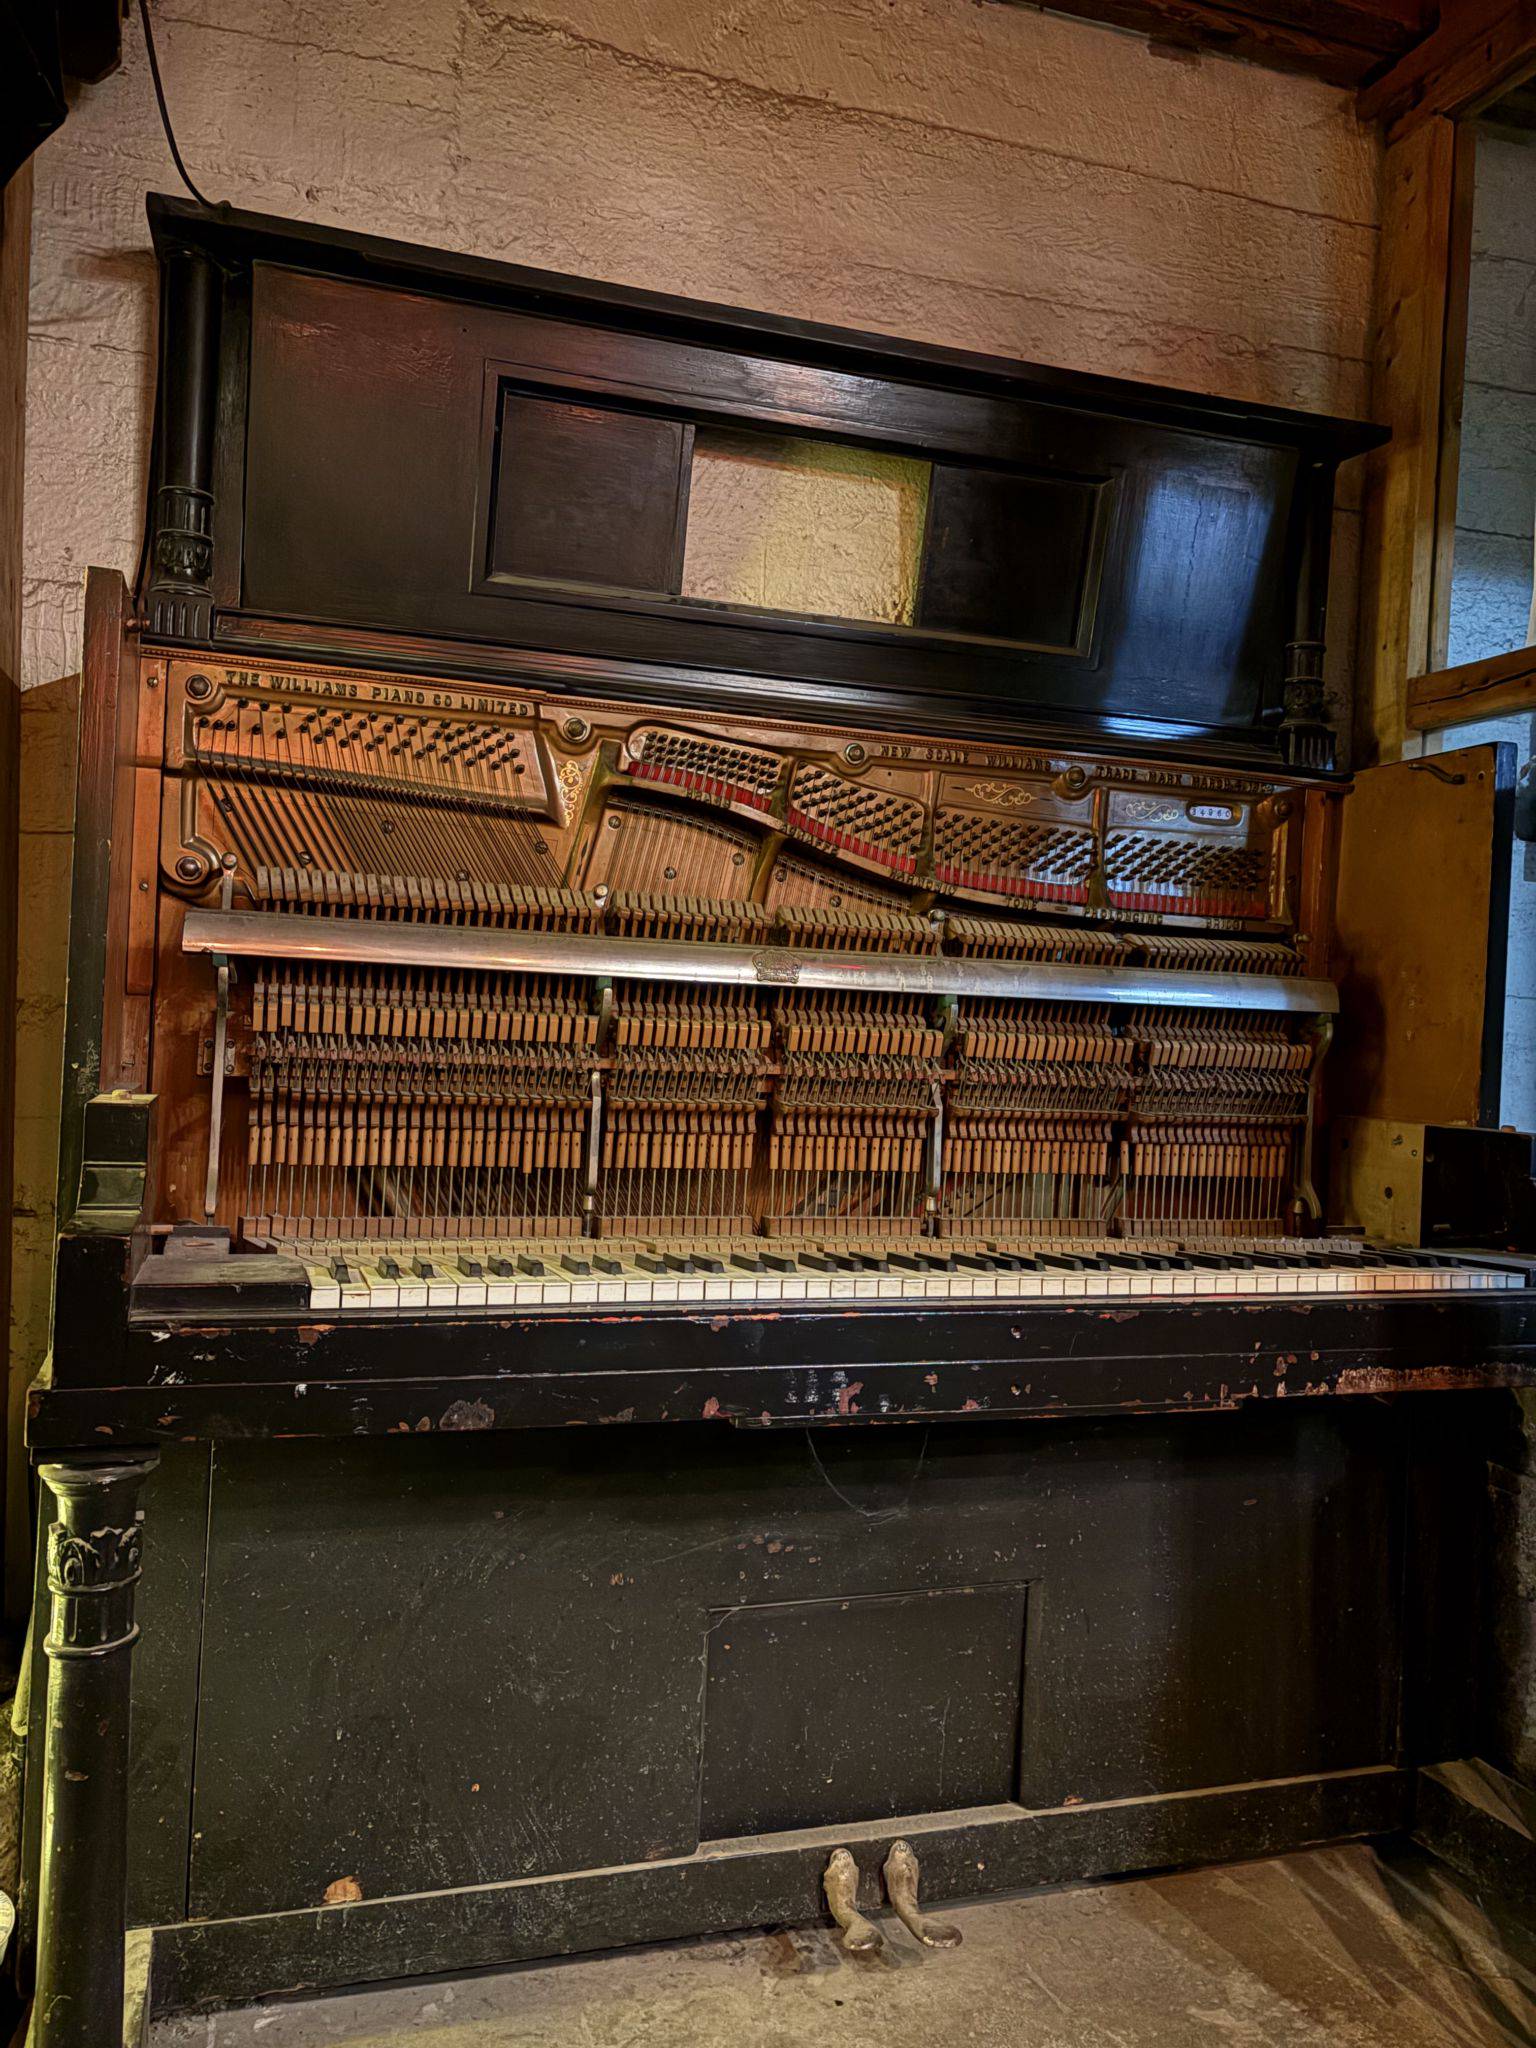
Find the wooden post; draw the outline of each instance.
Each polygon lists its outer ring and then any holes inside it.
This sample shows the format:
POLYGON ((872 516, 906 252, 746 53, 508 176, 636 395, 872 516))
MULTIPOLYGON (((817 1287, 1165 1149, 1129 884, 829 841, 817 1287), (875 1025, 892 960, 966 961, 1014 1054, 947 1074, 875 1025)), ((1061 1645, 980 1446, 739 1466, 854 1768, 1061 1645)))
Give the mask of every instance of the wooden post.
POLYGON ((1441 115, 1422 123, 1385 152, 1371 412, 1392 430, 1392 442, 1368 458, 1359 673, 1354 740, 1357 763, 1396 758, 1404 751, 1406 681, 1428 666, 1437 521, 1441 507, 1441 411, 1456 151, 1455 123, 1441 115))

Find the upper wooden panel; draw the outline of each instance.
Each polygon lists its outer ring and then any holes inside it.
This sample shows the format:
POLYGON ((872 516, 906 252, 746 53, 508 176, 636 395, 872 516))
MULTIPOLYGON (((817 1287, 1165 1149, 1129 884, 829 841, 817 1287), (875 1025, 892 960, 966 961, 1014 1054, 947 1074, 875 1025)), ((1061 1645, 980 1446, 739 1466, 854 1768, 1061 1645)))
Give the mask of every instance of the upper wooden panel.
MULTIPOLYGON (((522 657, 557 657, 632 694, 638 673, 668 695, 761 709, 765 695, 799 715, 966 731, 1040 725, 1273 753, 1298 661, 1287 649, 1320 641, 1332 475, 1337 462, 1380 437, 1367 427, 672 300, 156 200, 150 207, 168 280, 150 625, 156 638, 505 674, 522 657), (773 526, 797 445, 821 478, 871 456, 899 459, 907 509, 881 528, 913 552, 883 565, 911 602, 870 605, 868 576, 809 575, 799 590, 773 526), (726 481, 731 546, 763 551, 762 574, 713 554, 710 598, 683 573, 697 520, 720 516, 720 446, 749 481, 756 456, 776 480, 754 534, 734 476, 726 481), (711 492, 689 507, 696 441, 712 450, 711 492), (198 276, 217 261, 216 305, 198 276)), ((840 528, 810 537, 825 566, 852 537, 840 528)))

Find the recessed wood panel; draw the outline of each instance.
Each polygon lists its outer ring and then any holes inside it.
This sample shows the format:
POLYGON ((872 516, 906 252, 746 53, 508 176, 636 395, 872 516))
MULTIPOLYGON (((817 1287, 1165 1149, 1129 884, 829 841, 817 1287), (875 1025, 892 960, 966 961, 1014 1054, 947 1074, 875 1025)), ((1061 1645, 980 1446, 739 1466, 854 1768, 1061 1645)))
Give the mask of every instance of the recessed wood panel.
POLYGON ((1343 805, 1336 923, 1336 974, 1342 995, 1337 1047, 1324 1072, 1329 1099, 1359 1117, 1434 1124, 1498 1122, 1515 749, 1488 744, 1440 756, 1383 764, 1361 774, 1343 805))
POLYGON ((1097 594, 1099 517, 1103 486, 1094 482, 936 465, 932 477, 929 525, 917 622, 930 630, 977 635, 1065 653, 1085 653, 1097 594))
POLYGON ((676 419, 507 391, 502 394, 496 462, 496 494, 490 523, 488 567, 492 580, 537 580, 666 594, 678 590, 692 428, 676 419))
POLYGON ((220 611, 221 634, 405 633, 592 659, 662 664, 709 704, 755 702, 765 686, 811 716, 972 732, 1026 715, 1244 733, 1267 746, 1295 623, 1288 566, 1310 513, 1295 491, 1301 449, 1325 462, 1372 432, 1033 370, 808 329, 768 333, 748 316, 647 312, 622 325, 611 305, 457 299, 257 262, 252 268, 242 516, 220 529, 240 547, 239 600, 220 611), (762 573, 725 574, 718 561, 682 586, 683 443, 694 433, 845 447, 935 475, 913 626, 906 631, 906 510, 880 544, 899 571, 873 600, 860 564, 848 595, 841 557, 859 539, 844 509, 796 519, 798 556, 771 533, 735 538, 761 550, 762 573))
POLYGON ((1025 1586, 1007 1583, 739 1608, 711 1617, 699 1830, 705 1839, 1001 1803, 1012 1796, 1016 1780, 1024 1644, 1025 1586))
MULTIPOLYGON (((209 1521, 189 1910, 212 1918, 318 1904, 335 1879, 352 1876, 368 1898, 679 1855, 736 1824, 867 1808, 891 1815, 1000 1799, 1051 1808, 1355 1768, 1392 1756, 1401 1698, 1400 1424, 1388 1405, 1340 1399, 1181 1417, 745 1432, 702 1423, 220 1446, 209 1521)), ((140 1654, 155 1665, 176 1652, 148 1630, 140 1654)))

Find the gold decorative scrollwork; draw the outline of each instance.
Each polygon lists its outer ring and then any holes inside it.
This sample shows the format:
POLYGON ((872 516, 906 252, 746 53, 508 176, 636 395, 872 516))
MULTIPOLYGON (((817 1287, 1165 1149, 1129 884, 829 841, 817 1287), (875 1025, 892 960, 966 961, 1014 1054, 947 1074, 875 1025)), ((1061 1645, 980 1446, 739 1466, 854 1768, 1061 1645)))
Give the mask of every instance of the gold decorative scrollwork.
POLYGON ((1020 809, 1033 805, 1037 799, 1037 791, 1025 785, 992 781, 985 781, 967 785, 964 792, 978 801, 1009 809, 1020 809))

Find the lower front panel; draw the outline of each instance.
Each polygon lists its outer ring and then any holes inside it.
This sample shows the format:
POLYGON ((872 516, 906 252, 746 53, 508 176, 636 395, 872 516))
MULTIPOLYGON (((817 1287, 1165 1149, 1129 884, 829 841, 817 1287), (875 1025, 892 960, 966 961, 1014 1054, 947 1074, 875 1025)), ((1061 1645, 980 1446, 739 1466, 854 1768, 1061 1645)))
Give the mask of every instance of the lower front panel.
MULTIPOLYGON (((1184 1419, 746 1431, 710 1425, 218 1447, 211 1479, 194 1743, 185 1743, 186 1888, 173 1884, 163 1854, 135 1871, 136 1919, 234 1918, 683 1858, 714 1839, 877 1825, 896 1818, 1083 1806, 1372 1768, 1397 1761, 1406 1421, 1391 1405, 1319 1403, 1184 1419)), ((149 1602, 139 1668, 143 1765, 171 1750, 197 1632, 156 1622, 149 1602)), ((150 1498, 149 1568, 173 1577, 150 1498)), ((176 1791, 161 1770, 162 1840, 177 1833, 176 1791)))

